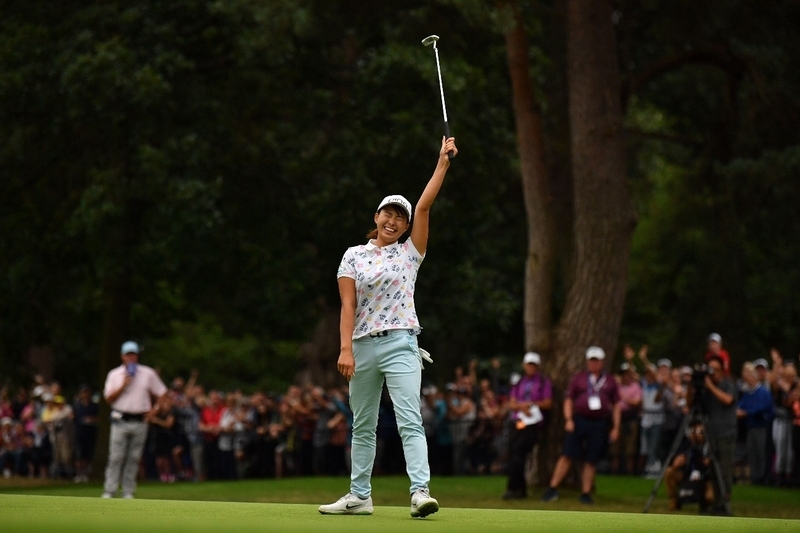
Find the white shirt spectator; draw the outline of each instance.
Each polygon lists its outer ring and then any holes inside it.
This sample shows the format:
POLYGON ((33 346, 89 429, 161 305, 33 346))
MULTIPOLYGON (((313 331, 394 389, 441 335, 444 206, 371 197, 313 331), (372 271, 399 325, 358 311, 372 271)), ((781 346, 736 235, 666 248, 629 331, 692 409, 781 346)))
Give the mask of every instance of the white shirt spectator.
MULTIPOLYGON (((167 392, 167 388, 153 369, 145 365, 137 364, 137 370, 130 384, 111 405, 112 409, 126 414, 144 414, 152 409, 152 397, 160 397, 167 392)), ((126 365, 121 365, 108 372, 104 388, 104 396, 107 397, 123 385, 126 374, 126 365)))

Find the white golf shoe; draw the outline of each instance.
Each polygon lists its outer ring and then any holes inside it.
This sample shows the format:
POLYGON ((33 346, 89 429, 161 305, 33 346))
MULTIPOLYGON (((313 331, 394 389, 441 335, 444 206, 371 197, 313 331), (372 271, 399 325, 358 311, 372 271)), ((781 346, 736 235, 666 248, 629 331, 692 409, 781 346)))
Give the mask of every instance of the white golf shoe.
POLYGON ((418 517, 423 518, 431 514, 436 513, 439 509, 439 504, 437 500, 430 496, 428 488, 419 489, 412 494, 411 499, 411 506, 410 513, 412 517, 418 517))
POLYGON ((373 513, 373 503, 371 497, 363 499, 352 493, 348 493, 334 503, 326 505, 319 506, 318 511, 322 514, 340 514, 363 515, 369 515, 373 513))

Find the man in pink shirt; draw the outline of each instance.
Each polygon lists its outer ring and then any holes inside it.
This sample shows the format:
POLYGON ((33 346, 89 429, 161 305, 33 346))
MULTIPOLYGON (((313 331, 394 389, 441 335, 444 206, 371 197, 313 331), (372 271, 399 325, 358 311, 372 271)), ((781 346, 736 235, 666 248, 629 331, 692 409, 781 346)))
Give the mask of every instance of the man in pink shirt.
POLYGON ((123 498, 133 498, 136 488, 136 479, 143 448, 147 437, 148 427, 145 416, 152 408, 154 399, 158 399, 169 391, 153 368, 138 363, 140 348, 136 342, 128 341, 123 344, 121 350, 122 364, 109 372, 104 385, 104 397, 111 407, 111 426, 109 444, 109 455, 105 475, 103 498, 113 498, 119 489, 121 479, 123 498))

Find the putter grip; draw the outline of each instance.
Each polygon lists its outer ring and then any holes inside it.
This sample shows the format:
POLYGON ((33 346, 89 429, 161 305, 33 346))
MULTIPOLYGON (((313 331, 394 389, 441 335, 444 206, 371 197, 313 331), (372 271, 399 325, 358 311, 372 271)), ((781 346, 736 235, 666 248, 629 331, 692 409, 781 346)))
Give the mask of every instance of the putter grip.
MULTIPOLYGON (((445 139, 449 139, 451 137, 450 132, 449 125, 447 121, 445 121, 444 124, 444 129, 445 139)), ((448 156, 449 160, 451 160, 455 157, 453 151, 448 151, 448 156)))

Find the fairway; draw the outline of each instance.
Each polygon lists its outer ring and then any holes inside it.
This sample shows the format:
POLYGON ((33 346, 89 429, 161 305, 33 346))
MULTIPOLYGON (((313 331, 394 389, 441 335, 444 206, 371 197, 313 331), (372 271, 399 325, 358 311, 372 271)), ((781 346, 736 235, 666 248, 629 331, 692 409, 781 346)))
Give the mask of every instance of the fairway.
POLYGON ((594 512, 446 508, 426 519, 410 519, 407 507, 377 507, 373 516, 324 516, 317 514, 316 505, 152 500, 129 500, 51 496, 1 495, 0 500, 0 514, 3 530, 14 533, 56 531, 61 533, 100 532, 238 532, 291 531, 389 533, 419 530, 434 533, 559 531, 564 532, 593 532, 646 531, 651 533, 701 531, 708 533, 730 533, 762 531, 797 531, 798 521, 789 520, 662 515, 594 512))

